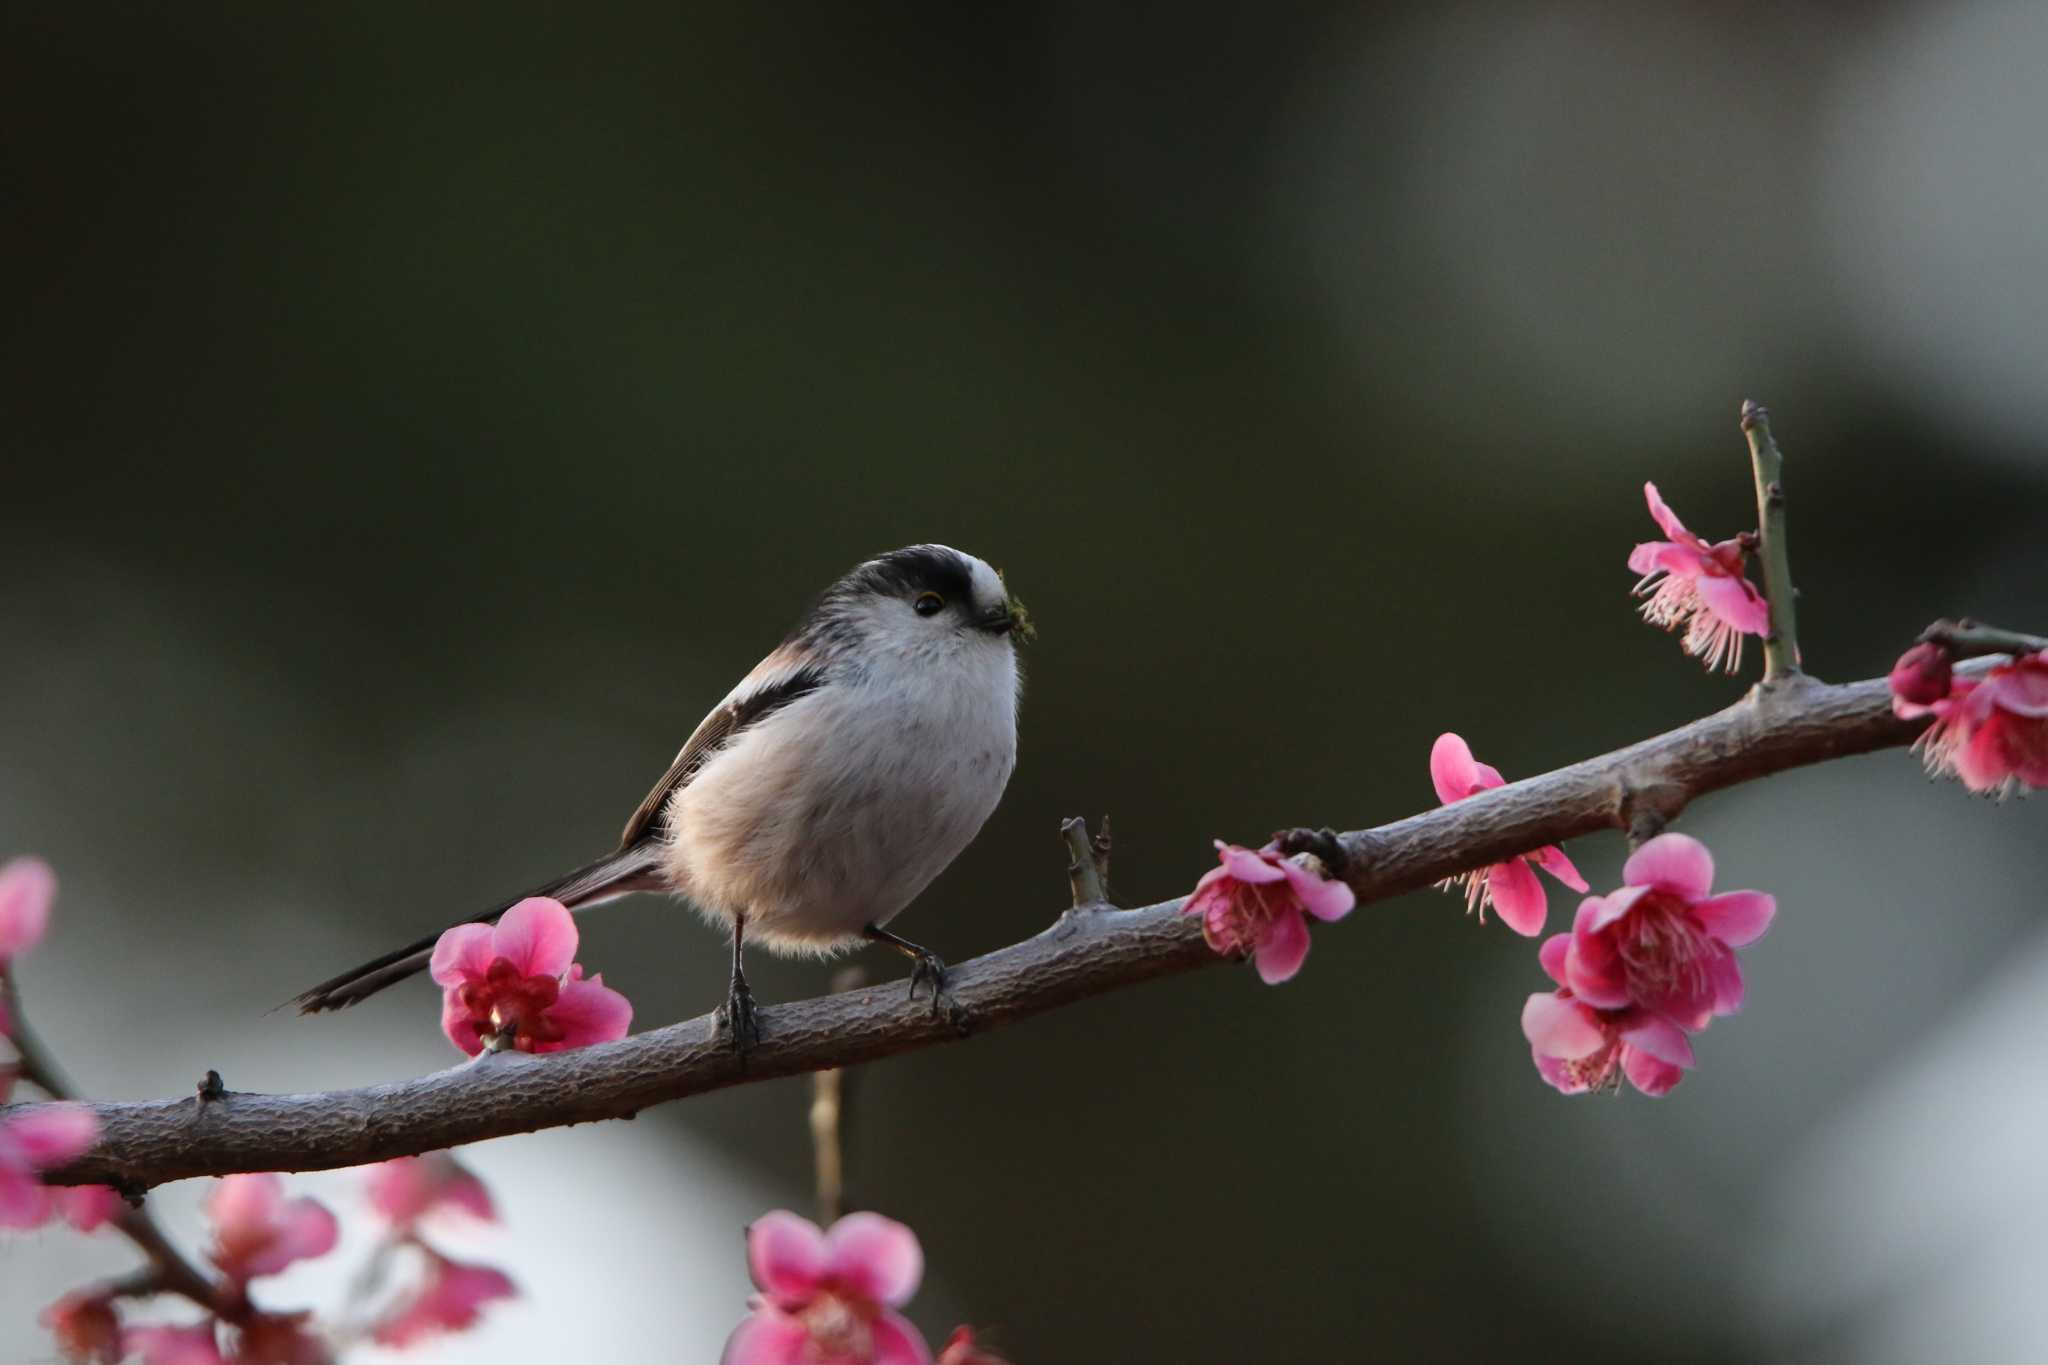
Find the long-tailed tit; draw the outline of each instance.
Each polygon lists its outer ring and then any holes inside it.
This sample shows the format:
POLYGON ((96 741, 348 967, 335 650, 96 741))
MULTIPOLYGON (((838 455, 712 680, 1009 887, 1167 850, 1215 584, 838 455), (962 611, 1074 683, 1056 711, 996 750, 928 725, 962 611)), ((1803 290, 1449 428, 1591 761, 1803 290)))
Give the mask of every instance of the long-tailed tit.
MULTIPOLYGON (((996 570, 975 557, 941 545, 916 545, 864 562, 825 590, 796 629, 703 720, 629 820, 616 850, 531 892, 580 909, 643 890, 677 894, 732 935, 731 979, 723 1021, 742 1052, 756 1034, 752 1000, 742 969, 743 942, 788 955, 829 954, 868 941, 884 943, 914 960, 910 989, 928 978, 936 1009, 945 971, 937 957, 883 928, 967 847, 998 802, 1014 767, 1020 680, 1014 642, 1022 617, 996 570)), ((437 935, 392 952, 314 987, 295 1001, 303 1013, 346 1007, 428 966, 437 935)), ((466 922, 492 922, 522 897, 513 897, 466 922)))

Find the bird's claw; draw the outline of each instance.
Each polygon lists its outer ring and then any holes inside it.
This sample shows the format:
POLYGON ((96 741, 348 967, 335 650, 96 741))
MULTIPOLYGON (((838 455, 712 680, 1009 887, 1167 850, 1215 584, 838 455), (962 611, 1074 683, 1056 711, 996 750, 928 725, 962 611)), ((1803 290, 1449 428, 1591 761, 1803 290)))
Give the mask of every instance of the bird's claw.
POLYGON ((938 1017, 942 1001, 946 1000, 945 989, 947 969, 942 959, 927 951, 920 950, 913 958, 913 964, 910 976, 907 999, 914 1003, 919 982, 929 980, 932 990, 931 1008, 933 1017, 938 1017))
POLYGON ((743 1065, 749 1049, 760 1040, 757 1012, 752 994, 744 979, 740 978, 732 981, 726 1002, 720 1007, 717 1016, 720 1030, 728 1034, 735 1055, 743 1065))

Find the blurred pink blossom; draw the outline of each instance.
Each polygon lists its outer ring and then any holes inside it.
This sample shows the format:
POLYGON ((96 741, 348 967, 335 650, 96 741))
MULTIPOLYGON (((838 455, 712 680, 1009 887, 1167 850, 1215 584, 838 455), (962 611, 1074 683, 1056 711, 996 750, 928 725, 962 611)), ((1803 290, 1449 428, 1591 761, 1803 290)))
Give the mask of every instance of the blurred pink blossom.
POLYGON ((1341 919, 1353 909, 1356 900, 1348 884, 1323 876, 1320 863, 1307 854, 1284 858, 1273 845, 1254 850, 1217 840, 1219 866, 1203 876, 1183 906, 1182 914, 1202 916, 1205 941, 1219 954, 1252 957, 1262 980, 1271 985, 1287 981, 1298 972, 1309 950, 1308 915, 1327 922, 1341 919))
POLYGON ((1978 677, 1954 676, 1947 695, 1925 704, 1913 701, 1899 691, 1899 668, 1893 672, 1894 712, 1902 718, 1934 717, 1915 744, 1931 774, 1957 777, 1970 791, 2008 795, 2019 787, 2048 788, 2048 651, 2014 657, 1978 677))
POLYGON ((126 1354, 139 1356, 144 1365, 226 1365, 218 1348, 214 1323, 210 1320, 197 1325, 178 1327, 162 1325, 142 1326, 127 1329, 123 1338, 123 1348, 126 1354))
POLYGON ((1556 992, 1531 994, 1522 1011, 1522 1026, 1536 1066, 1543 1079, 1564 1094, 1617 1090, 1624 1077, 1645 1095, 1662 1096, 1676 1086, 1695 1059, 1686 1033, 1670 1020, 1640 1009, 1601 1011, 1576 998, 1565 978, 1565 962, 1571 935, 1559 934, 1544 943, 1538 960, 1560 987, 1556 992))
POLYGON ((77 1365, 116 1365, 123 1355, 122 1332, 116 1311, 107 1293, 84 1290, 67 1294, 43 1310, 37 1321, 51 1333, 61 1357, 77 1365))
POLYGON ((1720 666, 1732 674, 1740 665, 1743 635, 1767 635, 1770 619, 1765 599, 1743 575, 1745 550, 1739 538, 1711 544, 1688 530, 1662 500, 1654 483, 1644 485, 1650 513, 1671 540, 1638 544, 1629 556, 1628 567, 1642 577, 1634 592, 1647 598, 1641 609, 1646 622, 1665 629, 1685 628, 1683 649, 1701 660, 1710 671, 1720 666))
POLYGON ((1585 899, 1576 915, 1561 979, 1583 1003, 1601 1010, 1641 1008, 1697 1032, 1714 1015, 1733 1014, 1743 1005, 1744 983, 1733 949, 1753 943, 1765 933, 1776 911, 1774 897, 1754 890, 1709 895, 1715 866, 1706 846, 1684 834, 1666 833, 1646 841, 1624 864, 1624 885, 1610 895, 1585 899))
POLYGON ((849 1213, 827 1232, 794 1213, 778 1209, 753 1222, 748 1231, 748 1267, 759 1290, 750 1315, 735 1331, 725 1347, 721 1365, 932 1365, 930 1348, 915 1328, 895 1310, 911 1299, 922 1277, 923 1255, 915 1234, 904 1225, 872 1213, 849 1213))
POLYGON ((480 1178, 448 1152, 442 1151, 415 1157, 399 1157, 368 1168, 368 1195, 373 1208, 395 1229, 407 1232, 424 1216, 441 1209, 456 1210, 483 1221, 496 1221, 496 1212, 490 1195, 480 1178))
MULTIPOLYGON (((1463 883, 1468 910, 1477 907, 1482 923, 1489 903, 1509 929, 1528 938, 1540 934, 1547 918, 1547 895, 1529 864, 1534 863, 1571 889, 1583 893, 1589 886, 1565 854, 1556 846, 1548 845, 1443 882, 1445 890, 1463 883)), ((1430 755, 1431 777, 1440 800, 1446 805, 1507 783, 1492 765, 1478 762, 1463 737, 1448 731, 1436 740, 1430 755)))
MULTIPOLYGON (((53 1192, 41 1182, 40 1172, 66 1164, 87 1150, 98 1136, 98 1122, 90 1110, 79 1104, 44 1104, 10 1117, 0 1118, 0 1228, 25 1229, 40 1226, 51 1215, 53 1192)), ((0 1072, 0 1103, 4 1103, 13 1078, 11 1073, 0 1072)))
POLYGON ((52 1188, 50 1192, 55 1212, 74 1229, 81 1232, 92 1232, 112 1220, 126 1208, 126 1201, 111 1187, 103 1185, 52 1188))
POLYGON ((287 1314, 255 1314, 236 1328, 233 1353, 228 1365, 329 1365, 334 1355, 327 1343, 308 1329, 309 1312, 287 1314))
POLYGON ((534 1053, 555 1052, 625 1037, 633 1012, 625 996, 603 985, 601 974, 585 982, 581 965, 572 964, 579 938, 572 914, 557 900, 533 896, 511 907, 494 926, 472 923, 444 932, 432 955, 431 977, 444 988, 442 1027, 454 1045, 473 1056, 484 1050, 487 1039, 503 1036, 516 1050, 534 1053))
POLYGON ((208 1198, 205 1208, 215 1228, 211 1260, 232 1280, 240 1285, 255 1277, 277 1274, 296 1261, 321 1257, 333 1249, 339 1233, 335 1215, 311 1198, 286 1199, 277 1174, 233 1174, 221 1179, 208 1198))
POLYGON ((46 930, 56 887, 56 877, 47 863, 33 856, 19 856, 0 866, 0 966, 36 945, 46 930))
POLYGON ((439 1334, 470 1328, 479 1318, 484 1304, 517 1296, 518 1291, 508 1276, 493 1267, 460 1263, 428 1250, 427 1276, 419 1289, 399 1301, 374 1329, 373 1336, 380 1345, 405 1347, 439 1334))

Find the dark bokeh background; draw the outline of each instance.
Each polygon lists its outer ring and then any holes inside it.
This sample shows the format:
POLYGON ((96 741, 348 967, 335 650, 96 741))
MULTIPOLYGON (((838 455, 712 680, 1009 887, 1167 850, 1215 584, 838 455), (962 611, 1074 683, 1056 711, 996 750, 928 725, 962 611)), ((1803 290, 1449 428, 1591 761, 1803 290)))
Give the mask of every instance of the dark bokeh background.
MULTIPOLYGON (((35 1012, 83 1078, 109 1097, 177 1093, 209 1065, 242 1089, 326 1088, 447 1064, 425 985, 317 1022, 262 1012, 311 980, 602 849, 692 725, 832 575, 880 548, 937 538, 1002 564, 1037 616, 1018 778, 982 838, 900 926, 956 961, 1036 931, 1063 903, 1059 816, 1113 812, 1118 894, 1135 904, 1182 892, 1209 863, 1208 842, 1299 822, 1359 827, 1431 804, 1427 748, 1448 727, 1513 776, 1628 742, 1739 696, 1633 619, 1624 564, 1652 477, 1696 528, 1727 536, 1754 519, 1737 403, 1768 400, 1786 449, 1807 661, 1831 679, 1879 673, 1928 618, 1954 612, 2048 628, 2043 93, 2048 21, 2032 6, 1979 4, 1609 7, 824 7, 748 13, 471 7, 6 7, 0 91, 8 291, 0 551, 0 850, 40 850, 66 878, 57 932, 25 975, 35 1012)), ((1751 954, 1751 1009, 1701 1039, 1701 1067, 1670 1100, 1564 1101, 1536 1081, 1516 1024, 1522 995, 1543 985, 1529 945, 1429 894, 1362 909, 1279 992, 1221 970, 1131 991, 863 1074, 851 1151, 855 1198, 917 1227, 933 1267, 915 1313, 931 1335, 973 1319, 1019 1360, 1920 1359, 1884 1322, 1936 1322, 1966 1358, 2038 1359, 2026 1296, 1969 1297, 1971 1255, 2042 1265, 2031 1145, 1976 1142, 2042 1110, 2037 1016, 1979 1017, 2040 985, 2041 809, 1973 803, 1892 753, 1705 801, 1685 825, 1718 850, 1725 884, 1778 891, 1781 927, 1751 954)), ((759 1207, 809 1204, 803 1086, 776 1082, 476 1154, 515 1214, 499 1242, 528 1298, 441 1359, 547 1359, 566 1336, 599 1359, 708 1360, 745 1299, 734 1228, 759 1207)), ((721 995, 722 949, 693 917, 647 899, 586 920, 584 953, 654 1026, 707 1010, 721 995)), ((45 1354, 33 1310, 124 1252, 55 1233, 0 1248, 0 1341, 9 1357, 45 1354)), ((754 981, 768 1002, 822 990, 826 968, 763 962, 754 981)), ((1612 882, 1623 848, 1603 838, 1571 850, 1595 883, 1612 882)))

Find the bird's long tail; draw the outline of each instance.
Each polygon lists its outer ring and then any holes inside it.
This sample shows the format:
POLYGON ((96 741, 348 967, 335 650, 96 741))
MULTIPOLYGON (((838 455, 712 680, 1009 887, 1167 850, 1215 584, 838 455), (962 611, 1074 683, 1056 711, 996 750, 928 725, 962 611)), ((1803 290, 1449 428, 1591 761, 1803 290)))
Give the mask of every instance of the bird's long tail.
MULTIPOLYGON (((659 847, 651 840, 616 852, 458 923, 494 923, 509 909, 527 896, 547 896, 558 900, 571 909, 586 908, 635 891, 657 889, 661 884, 655 870, 659 859, 659 847)), ((292 1002, 303 1015, 348 1007, 426 968, 441 934, 437 933, 377 958, 301 993, 292 1002)))

